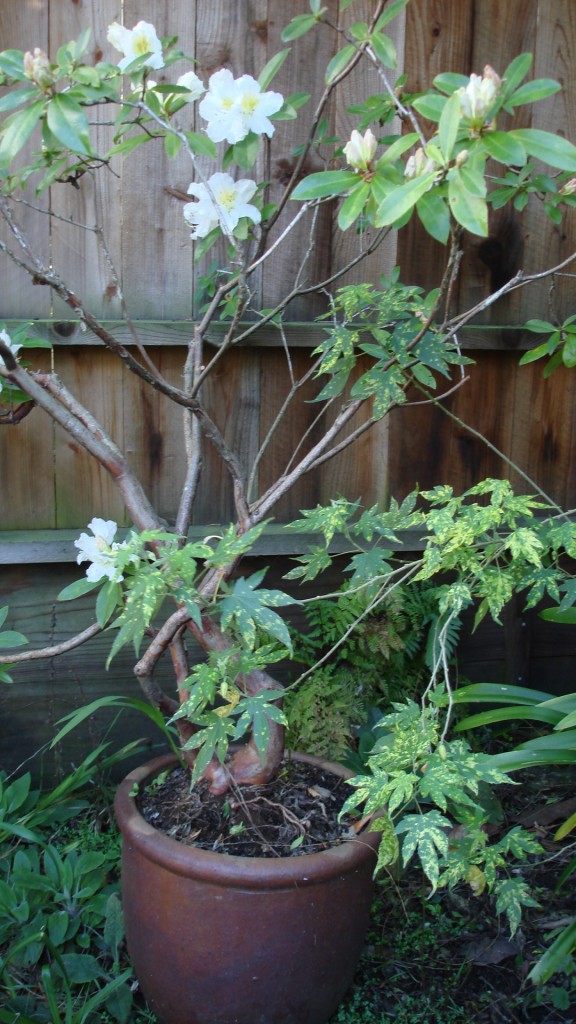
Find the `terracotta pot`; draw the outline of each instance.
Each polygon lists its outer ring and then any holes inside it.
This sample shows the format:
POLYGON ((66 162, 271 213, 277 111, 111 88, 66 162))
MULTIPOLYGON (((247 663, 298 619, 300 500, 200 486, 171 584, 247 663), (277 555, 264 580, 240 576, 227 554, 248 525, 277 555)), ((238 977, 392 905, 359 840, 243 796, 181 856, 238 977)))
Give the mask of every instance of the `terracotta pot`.
MULTIPOLYGON (((160 1024, 323 1024, 333 1014, 350 984, 359 958, 369 918, 378 834, 373 832, 322 852, 297 857, 272 859, 228 856, 186 846, 155 830, 140 815, 132 795, 135 785, 143 786, 160 772, 177 764, 171 754, 154 760, 130 773, 120 786, 114 807, 123 838, 122 889, 128 950, 140 985, 160 1024)), ((301 755, 293 755, 345 776, 349 774, 340 766, 301 755)))

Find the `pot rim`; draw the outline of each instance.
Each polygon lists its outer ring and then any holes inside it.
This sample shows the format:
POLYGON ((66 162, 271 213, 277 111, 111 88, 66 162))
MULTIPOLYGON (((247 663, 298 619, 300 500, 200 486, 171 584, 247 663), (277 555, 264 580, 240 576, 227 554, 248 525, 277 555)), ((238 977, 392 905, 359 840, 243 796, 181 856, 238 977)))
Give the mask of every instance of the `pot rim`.
MULTIPOLYGON (((321 851, 293 857, 266 858, 229 855, 201 849, 180 842, 156 829, 145 820, 137 808, 133 793, 135 785, 140 786, 155 775, 179 763, 175 755, 167 754, 149 761, 130 772, 119 786, 115 800, 115 814, 125 842, 138 849, 144 856, 175 873, 187 876, 192 873, 199 879, 225 885, 235 885, 247 888, 259 888, 264 884, 275 889, 296 885, 314 885, 336 875, 344 876, 364 866, 367 860, 373 860, 375 867, 380 833, 367 832, 321 851)), ((351 777, 351 773, 341 766, 311 755, 292 753, 291 757, 319 765, 343 777, 351 777)))

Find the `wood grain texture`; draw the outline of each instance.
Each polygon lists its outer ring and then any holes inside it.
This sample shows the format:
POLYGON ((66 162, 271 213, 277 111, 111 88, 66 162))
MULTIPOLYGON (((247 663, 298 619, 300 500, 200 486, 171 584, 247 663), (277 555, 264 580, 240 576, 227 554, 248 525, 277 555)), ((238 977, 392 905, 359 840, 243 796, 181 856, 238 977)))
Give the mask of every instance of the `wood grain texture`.
MULTIPOLYGON (((167 163, 160 145, 119 164, 120 178, 107 173, 103 203, 97 210, 88 175, 78 190, 63 185, 52 191, 56 211, 103 225, 128 303, 153 358, 167 379, 179 384, 184 351, 193 329, 193 291, 218 249, 196 268, 180 201, 165 193, 167 185, 185 192, 194 170, 186 159, 167 163)), ((540 364, 519 370, 516 352, 534 340, 525 332, 499 330, 505 320, 518 324, 525 315, 566 315, 572 311, 572 278, 566 277, 528 293, 518 293, 486 314, 484 327, 462 332, 461 343, 478 351, 478 365, 470 370, 471 380, 448 401, 455 413, 501 448, 560 501, 575 504, 570 466, 574 432, 572 375, 566 372, 544 383, 540 364)), ((567 90, 531 110, 520 108, 521 123, 555 130, 576 139, 572 50, 576 34, 576 11, 561 1, 413 0, 394 31, 409 89, 418 91, 440 70, 481 71, 487 61, 501 71, 518 52, 535 50, 534 76, 556 76, 567 90)), ((33 0, 7 0, 0 8, 0 33, 6 45, 59 45, 89 23, 93 30, 93 57, 118 58, 106 39, 107 23, 122 16, 128 26, 142 17, 155 23, 160 34, 175 30, 204 80, 221 67, 257 75, 267 60, 283 46, 279 33, 290 16, 309 10, 307 0, 248 0, 174 5, 166 0, 101 0, 37 5, 33 0)), ((107 419, 112 436, 123 446, 164 518, 173 520, 184 468, 181 452, 182 412, 132 377, 57 305, 50 311, 48 290, 25 284, 4 260, 0 280, 0 318, 40 317, 38 332, 54 340, 54 366, 95 414, 107 419)), ((307 478, 276 509, 281 519, 336 492, 367 502, 444 480, 467 487, 477 475, 505 473, 503 461, 428 405, 399 410, 365 436, 353 457, 345 454, 307 478)), ((54 448, 53 430, 37 410, 18 427, 0 429, 0 526, 11 528, 83 527, 94 513, 124 520, 124 512, 105 473, 58 432, 54 448)), ((287 393, 286 357, 280 333, 266 327, 245 347, 229 354, 204 394, 224 437, 237 441, 243 466, 250 468, 287 393)), ((254 283, 254 305, 272 303, 290 281, 331 273, 353 255, 360 239, 352 230, 343 236, 334 228, 334 212, 327 205, 309 265, 302 270, 302 251, 308 248, 310 224, 300 224, 283 252, 271 257, 254 283)), ((45 243, 79 289, 87 287, 93 308, 111 322, 120 314, 111 275, 93 236, 59 220, 45 243)), ((492 219, 494 239, 515 252, 511 265, 534 269, 545 258, 562 258, 576 242, 576 219, 571 212, 560 227, 550 224, 536 202, 520 230, 513 220, 492 219)), ((325 26, 295 44, 272 87, 286 94, 307 89, 313 97, 305 111, 313 108, 322 92, 325 65, 341 41, 331 27, 325 26)), ((377 278, 397 259, 403 263, 405 280, 437 284, 439 251, 414 224, 375 254, 357 275, 377 278)), ((297 400, 283 420, 278 435, 259 463, 256 485, 265 488, 286 465, 304 422, 317 437, 316 406, 297 400)), ((230 481, 207 444, 195 522, 224 522, 233 514, 230 481)), ((309 320, 327 300, 300 296, 290 312, 301 321, 286 332, 297 376, 304 374, 324 329, 309 320)), ((277 122, 277 162, 270 165, 264 145, 257 171, 271 180, 271 198, 277 198, 303 131, 298 122, 277 122)), ((477 241, 467 240, 458 301, 476 301, 490 292, 497 269, 487 263, 477 241)), ((343 86, 327 116, 329 129, 345 140, 356 121, 347 109, 352 98, 378 90, 378 80, 372 70, 353 87, 343 86)), ((345 12, 346 20, 370 17, 372 4, 363 0, 345 12)), ((186 108, 180 119, 185 127, 194 127, 194 112, 186 108)), ((336 20, 338 0, 327 0, 330 20, 336 20)), ((158 74, 170 77, 184 69, 177 65, 158 74)), ((129 329, 120 326, 118 337, 129 343, 129 329)), ((222 333, 216 326, 211 340, 218 345, 222 333)))
MULTIPOLYGON (((49 34, 48 5, 37 0, 18 0, 18 2, 0 4, 0 48, 34 49, 37 45, 47 53, 49 34)), ((50 294, 47 288, 31 287, 28 276, 2 255, 0 263, 0 322, 7 318, 14 317, 28 319, 32 317, 46 317, 50 315, 50 294)), ((19 202, 16 206, 16 215, 18 223, 37 252, 47 259, 49 255, 50 229, 48 217, 39 216, 31 209, 19 202)), ((29 186, 22 197, 44 211, 48 210, 48 199, 46 195, 37 200, 34 194, 34 188, 29 186)), ((35 132, 22 151, 22 163, 29 159, 39 144, 39 133, 35 132)), ((0 225, 0 236, 14 251, 19 252, 15 239, 2 219, 0 225)))

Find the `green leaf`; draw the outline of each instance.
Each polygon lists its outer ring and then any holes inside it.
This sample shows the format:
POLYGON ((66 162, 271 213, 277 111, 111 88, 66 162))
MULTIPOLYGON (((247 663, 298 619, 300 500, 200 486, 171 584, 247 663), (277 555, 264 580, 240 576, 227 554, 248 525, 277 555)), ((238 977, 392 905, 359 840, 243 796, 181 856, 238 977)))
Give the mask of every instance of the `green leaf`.
POLYGON ((508 166, 524 166, 527 159, 526 152, 523 145, 509 133, 501 131, 491 131, 486 133, 482 138, 482 145, 492 158, 508 166))
POLYGON ((288 42, 298 38, 312 29, 317 23, 317 17, 313 14, 308 15, 299 15, 293 18, 286 27, 282 31, 281 36, 282 42, 288 42))
POLYGON ((10 78, 26 81, 26 76, 24 72, 24 55, 23 51, 13 49, 0 52, 0 71, 10 78))
MULTIPOLYGON (((58 962, 64 969, 66 978, 70 984, 83 984, 95 981, 105 976, 105 972, 95 957, 89 954, 69 953, 62 953, 58 962)), ((57 966, 54 971, 58 971, 57 966)))
POLYGON ((399 855, 399 843, 395 833, 393 821, 387 813, 378 817, 371 823, 369 832, 381 832, 381 837, 378 849, 378 858, 374 874, 378 874, 385 867, 396 862, 399 855))
POLYGON ((268 86, 272 81, 284 63, 290 52, 290 47, 280 51, 276 54, 268 61, 258 77, 258 82, 262 90, 266 90, 268 86))
POLYGON ((120 142, 113 146, 106 154, 106 158, 108 159, 116 155, 128 154, 141 145, 151 140, 150 137, 144 134, 139 134, 126 137, 120 142))
POLYGON ((435 171, 415 178, 393 189, 385 198, 378 208, 375 219, 375 225, 379 227, 394 223, 411 210, 423 194, 433 185, 435 178, 435 171))
POLYGON ((24 110, 12 115, 3 123, 0 135, 0 166, 5 167, 10 164, 16 155, 24 146, 40 119, 45 109, 46 102, 43 98, 36 101, 24 110))
POLYGON ((326 69, 325 80, 326 84, 332 84, 346 68, 350 61, 358 51, 355 45, 349 44, 339 51, 335 55, 330 61, 326 69))
POLYGON ((497 894, 496 907, 497 912, 505 914, 508 920, 511 934, 513 936, 521 923, 522 907, 540 907, 538 903, 531 895, 527 885, 521 877, 509 877, 498 882, 494 890, 497 894))
MULTIPOLYGON (((389 146, 378 160, 375 167, 379 170, 395 161, 409 148, 418 141, 418 137, 417 133, 412 132, 398 138, 389 146)), ((388 179, 384 179, 387 181, 389 187, 388 179)))
POLYGON ((576 947, 576 921, 573 921, 559 934, 552 944, 540 958, 530 972, 528 978, 534 985, 543 984, 548 981, 553 974, 564 969, 567 959, 576 947))
POLYGON ((397 66, 397 54, 396 47, 392 39, 387 35, 381 32, 375 31, 371 37, 371 46, 376 56, 383 66, 394 70, 397 66))
POLYGON ((553 167, 568 171, 576 171, 576 146, 566 139, 553 133, 535 129, 528 128, 512 130, 509 134, 513 139, 518 141, 525 149, 527 153, 546 164, 553 167))
POLYGON ((65 147, 77 153, 88 156, 91 152, 88 120, 81 106, 65 93, 59 93, 50 100, 47 109, 47 124, 54 137, 65 147))
POLYGON ((34 97, 39 97, 39 90, 32 87, 15 89, 5 94, 0 100, 0 113, 4 113, 15 109, 34 97))
POLYGON ((568 608, 564 610, 558 607, 544 609, 538 614, 544 620, 553 622, 573 625, 576 624, 576 607, 568 608))
POLYGON ((467 87, 469 79, 466 75, 450 72, 438 74, 433 80, 433 85, 437 90, 450 96, 458 89, 467 87))
POLYGON ((96 602, 96 619, 101 628, 105 627, 116 609, 120 605, 122 596, 122 589, 120 584, 108 580, 101 589, 96 602))
POLYGON ((393 0, 393 2, 387 5, 385 10, 378 20, 374 30, 378 32, 388 24, 406 8, 410 0, 393 0))
POLYGON ((448 242, 450 227, 450 214, 446 200, 437 193, 434 189, 423 195, 416 204, 416 211, 421 222, 428 234, 444 245, 448 242))
POLYGON ((415 98, 412 102, 412 106, 422 117, 435 122, 439 121, 445 105, 447 101, 445 96, 430 92, 415 98))
POLYGON ((192 151, 199 156, 205 156, 211 159, 216 159, 216 147, 214 143, 206 134, 197 132, 185 131, 184 134, 192 151))
POLYGON ((64 601, 75 600, 101 586, 103 581, 101 580, 94 582, 84 577, 66 586, 57 596, 57 601, 64 601))
POLYGON ((503 77, 504 87, 501 95, 506 99, 509 98, 516 89, 527 74, 532 64, 533 58, 532 53, 524 53, 519 55, 509 64, 504 73, 503 77))
POLYGON ((462 180, 462 176, 457 172, 449 176, 448 189, 448 199, 452 214, 456 221, 473 234, 488 237, 488 209, 486 199, 476 195, 467 190, 462 180))
POLYGON ((440 868, 439 863, 439 855, 445 855, 448 851, 448 831, 453 824, 437 810, 433 810, 424 814, 406 814, 396 827, 396 833, 404 836, 402 844, 402 862, 405 867, 416 852, 423 870, 430 882, 434 891, 437 886, 440 868))
POLYGON ((27 643, 27 638, 20 632, 12 630, 7 630, 0 633, 0 648, 10 648, 20 646, 27 643))
POLYGON ((271 720, 283 725, 287 725, 287 720, 283 710, 271 702, 281 700, 284 695, 284 691, 265 691, 254 695, 249 695, 242 699, 239 705, 241 712, 237 722, 234 738, 239 739, 250 730, 262 760, 267 750, 270 737, 270 729, 269 724, 271 720))
POLYGON ((371 194, 370 184, 362 180, 351 190, 341 207, 338 214, 338 226, 343 231, 347 230, 358 218, 362 212, 371 194))
POLYGON ((317 172, 306 177, 299 182, 291 195, 291 199, 302 200, 310 200, 335 196, 348 192, 359 183, 359 175, 353 171, 337 170, 333 171, 317 172))
POLYGON ((552 95, 561 90, 560 84, 552 79, 536 79, 526 83, 516 90, 507 100, 507 106, 515 107, 520 105, 533 103, 552 95))
POLYGON ((235 581, 231 593, 220 602, 222 627, 226 628, 234 620, 248 647, 253 647, 256 640, 256 629, 260 629, 283 644, 288 650, 292 651, 292 642, 289 630, 284 619, 270 608, 300 603, 280 590, 258 589, 263 576, 262 570, 246 578, 240 578, 235 581))
POLYGON ((455 92, 445 104, 440 119, 438 129, 438 134, 440 149, 447 165, 451 160, 459 129, 461 117, 461 105, 459 97, 455 92))
POLYGON ((178 155, 182 145, 182 141, 180 137, 170 132, 168 132, 164 137, 164 148, 166 155, 169 159, 172 159, 178 155))

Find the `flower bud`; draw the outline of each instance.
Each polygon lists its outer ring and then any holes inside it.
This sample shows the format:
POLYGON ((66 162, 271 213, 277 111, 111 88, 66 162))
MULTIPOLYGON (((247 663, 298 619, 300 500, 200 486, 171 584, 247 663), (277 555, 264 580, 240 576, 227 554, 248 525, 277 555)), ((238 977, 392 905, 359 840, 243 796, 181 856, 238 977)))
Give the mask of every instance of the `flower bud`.
POLYGON ((419 147, 416 151, 407 161, 405 169, 405 178, 409 180, 436 170, 437 165, 434 160, 427 156, 422 147, 419 147))
POLYGON ((501 88, 502 82, 500 77, 490 65, 486 65, 482 77, 475 74, 471 75, 467 86, 458 90, 463 116, 470 121, 478 128, 483 126, 501 88))
POLYGON ((350 140, 344 147, 344 154, 349 165, 357 171, 367 171, 371 169, 371 164, 378 145, 377 140, 369 128, 363 136, 356 130, 352 131, 350 140))
POLYGON ((41 49, 36 47, 33 53, 27 51, 24 56, 24 72, 27 78, 31 80, 40 88, 45 91, 51 88, 54 83, 54 77, 52 73, 47 55, 41 49))
POLYGON ((469 156, 468 150, 464 149, 458 154, 455 160, 456 167, 460 168, 465 165, 468 160, 469 156))
POLYGON ((576 177, 572 177, 564 183, 564 185, 560 188, 559 193, 561 196, 565 196, 572 195, 576 193, 576 177))

